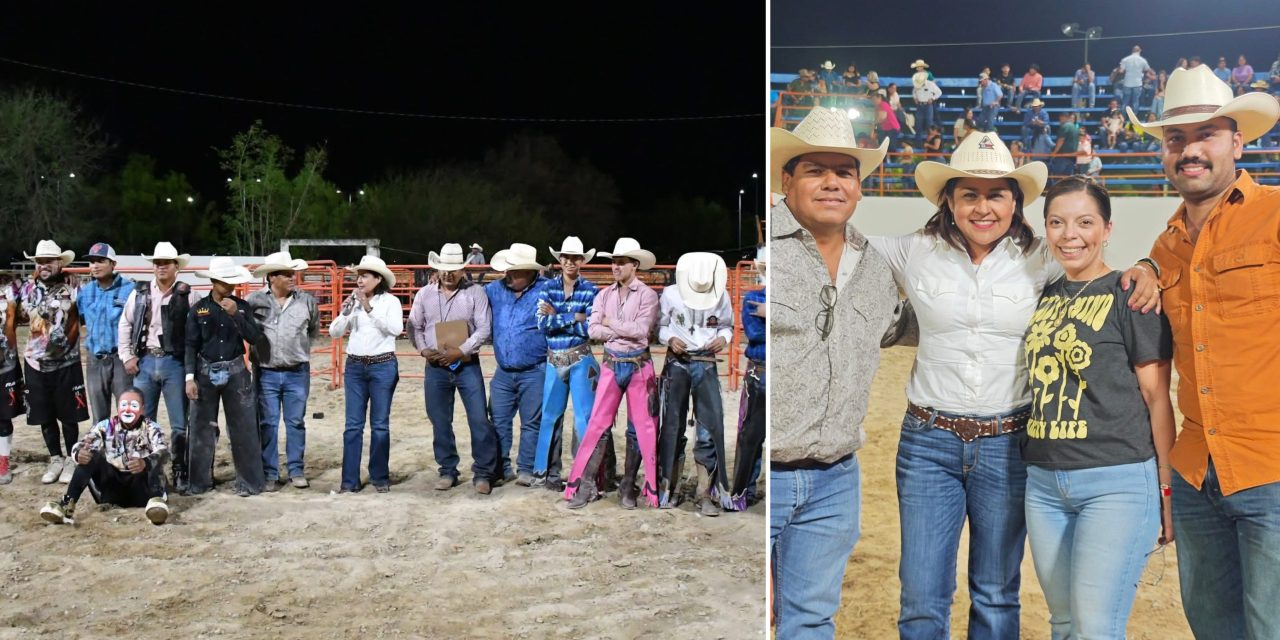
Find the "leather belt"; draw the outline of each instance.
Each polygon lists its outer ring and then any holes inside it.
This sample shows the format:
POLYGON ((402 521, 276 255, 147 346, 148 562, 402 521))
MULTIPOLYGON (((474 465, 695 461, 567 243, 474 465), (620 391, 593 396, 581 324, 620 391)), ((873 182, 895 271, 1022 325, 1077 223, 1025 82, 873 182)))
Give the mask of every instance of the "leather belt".
POLYGON ((162 348, 152 348, 148 347, 146 350, 145 355, 156 357, 163 357, 169 354, 162 348))
POLYGON ((640 365, 651 360, 651 356, 650 352, 646 350, 640 355, 632 357, 619 357, 615 356, 606 350, 603 357, 604 364, 621 363, 630 363, 640 365))
POLYGON ((978 419, 960 416, 946 416, 933 410, 921 407, 909 402, 907 409, 908 414, 927 423, 932 420, 932 426, 951 432, 964 442, 971 442, 981 437, 989 437, 1019 431, 1025 428, 1030 412, 1029 408, 1001 418, 987 419, 978 419))
POLYGON ((262 366, 262 370, 266 371, 285 372, 296 372, 300 371, 305 367, 309 365, 309 363, 305 362, 289 366, 273 367, 262 366))
POLYGON ((766 362, 762 360, 749 360, 745 369, 745 373, 749 375, 759 373, 764 373, 766 369, 766 362))
POLYGON ((591 355, 590 343, 584 343, 567 349, 559 350, 548 350, 547 363, 554 367, 569 367, 575 364, 582 359, 591 355))
POLYGON ((388 352, 369 356, 363 356, 347 354, 347 359, 367 365, 373 364, 377 364, 394 360, 396 356, 394 352, 388 352))

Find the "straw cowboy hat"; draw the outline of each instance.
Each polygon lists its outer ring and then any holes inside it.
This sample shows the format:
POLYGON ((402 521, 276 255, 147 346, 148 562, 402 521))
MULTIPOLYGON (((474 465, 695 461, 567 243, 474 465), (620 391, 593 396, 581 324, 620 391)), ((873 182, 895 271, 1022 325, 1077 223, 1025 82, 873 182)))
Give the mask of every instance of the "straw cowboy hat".
POLYGON ((1269 88, 1270 84, 1265 80, 1258 80, 1249 85, 1252 88, 1261 90, 1265 90, 1269 88))
POLYGON ((1036 98, 1027 106, 1032 107, 1038 107, 1036 106, 1043 107, 1045 102, 1038 98, 1036 98))
POLYGON ((562 246, 560 251, 549 248, 552 255, 558 260, 562 254, 583 256, 586 262, 592 260, 596 254, 595 248, 588 251, 583 251, 583 243, 577 236, 568 236, 562 242, 562 246))
POLYGON ((68 250, 64 252, 54 240, 40 240, 37 245, 36 251, 34 255, 24 253, 25 257, 30 260, 49 258, 59 258, 64 266, 71 263, 75 257, 75 252, 68 250))
POLYGON ((229 284, 243 284, 251 281, 253 277, 247 268, 236 264, 230 257, 212 257, 208 270, 199 270, 195 272, 196 277, 219 281, 229 284))
POLYGON ((170 242, 158 242, 156 245, 152 255, 142 255, 142 259, 152 262, 159 259, 176 261, 179 269, 185 268, 189 262, 191 257, 190 254, 178 254, 176 249, 170 242))
POLYGON ((880 165, 886 154, 889 141, 887 136, 878 148, 859 148, 851 123, 845 111, 826 108, 814 108, 792 132, 776 126, 770 130, 771 164, 770 178, 773 182, 775 192, 781 193, 782 175, 785 164, 794 158, 808 153, 836 153, 854 157, 859 163, 859 178, 864 179, 880 165))
POLYGON ((285 271, 302 271, 307 269, 308 265, 305 260, 297 259, 292 259, 288 251, 283 251, 271 254, 265 257, 263 263, 252 271, 254 277, 262 277, 274 272, 285 271))
POLYGON ((913 69, 918 68, 929 68, 929 65, 922 59, 918 59, 909 66, 913 69))
POLYGON ((537 262, 536 255, 536 249, 530 245, 519 243, 513 243, 509 249, 501 250, 495 253, 491 260, 490 266, 501 273, 510 270, 541 270, 546 268, 537 262))
POLYGON ((446 243, 442 248, 440 254, 434 252, 429 252, 428 259, 429 266, 439 271, 456 271, 464 268, 466 264, 464 254, 460 245, 456 243, 446 243))
POLYGON ((345 270, 357 274, 361 271, 367 271, 379 275, 387 283, 388 287, 394 287, 396 282, 396 278, 383 260, 375 256, 367 255, 361 257, 360 262, 356 265, 347 266, 345 270))
POLYGON ((599 252, 598 256, 613 259, 611 258, 623 257, 635 259, 640 263, 638 268, 641 270, 647 270, 653 267, 656 263, 656 257, 652 252, 642 249, 638 241, 632 238, 624 237, 617 239, 613 252, 599 252))
POLYGON ((716 306, 726 291, 727 275, 727 268, 722 258, 716 254, 701 252, 683 254, 677 262, 675 273, 676 282, 681 298, 685 305, 694 310, 707 310, 716 306))
POLYGON ((1037 161, 1028 163, 1022 167, 1016 169, 1011 153, 995 133, 976 132, 965 138, 952 154, 948 164, 932 161, 920 162, 915 171, 915 178, 920 192, 931 203, 940 207, 943 197, 942 190, 951 178, 1007 178, 1016 180, 1024 196, 1023 206, 1028 206, 1041 195, 1048 178, 1048 169, 1044 162, 1037 161))
POLYGON ((1162 131, 1165 126, 1197 123, 1220 117, 1232 118, 1243 137, 1244 144, 1255 140, 1269 131, 1280 117, 1280 105, 1274 97, 1264 93, 1252 92, 1234 98, 1231 88, 1204 65, 1189 69, 1175 69, 1168 79, 1163 112, 1159 120, 1149 123, 1141 122, 1131 108, 1126 106, 1127 115, 1134 126, 1160 140, 1163 136, 1162 131))

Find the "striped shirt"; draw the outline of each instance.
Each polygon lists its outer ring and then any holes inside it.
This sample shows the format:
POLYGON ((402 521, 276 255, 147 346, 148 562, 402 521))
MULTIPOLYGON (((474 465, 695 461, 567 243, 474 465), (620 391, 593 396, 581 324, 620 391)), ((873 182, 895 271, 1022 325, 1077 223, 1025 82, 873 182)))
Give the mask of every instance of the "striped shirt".
POLYGON ((587 320, 575 321, 574 314, 581 313, 589 317, 598 289, 596 285, 581 276, 575 280, 572 294, 566 298, 564 290, 564 276, 561 274, 547 281, 538 293, 538 302, 546 302, 556 309, 556 313, 552 315, 537 314, 537 325, 546 336, 548 348, 554 351, 560 351, 578 346, 589 341, 587 320))
POLYGON ((134 288, 134 282, 116 274, 112 283, 105 290, 97 281, 91 281, 79 289, 76 301, 81 321, 86 326, 85 347, 91 355, 102 355, 117 351, 118 327, 126 302, 134 288))

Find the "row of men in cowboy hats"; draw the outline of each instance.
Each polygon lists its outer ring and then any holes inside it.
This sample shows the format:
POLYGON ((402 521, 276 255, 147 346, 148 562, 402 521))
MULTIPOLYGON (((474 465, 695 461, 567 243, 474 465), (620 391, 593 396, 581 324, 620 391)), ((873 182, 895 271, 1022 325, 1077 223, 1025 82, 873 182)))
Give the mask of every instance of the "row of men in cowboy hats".
POLYGON ((815 108, 794 131, 772 130, 770 175, 786 198, 771 212, 775 355, 784 359, 773 386, 777 404, 770 441, 772 570, 777 575, 773 617, 778 637, 833 637, 848 558, 859 536, 859 457, 879 348, 901 335, 899 285, 913 304, 919 344, 911 374, 896 459, 901 537, 899 630, 903 637, 949 636, 954 575, 957 543, 968 520, 971 633, 1001 638, 1019 635, 1019 565, 1028 541, 1056 637, 1122 637, 1149 548, 1176 540, 1182 602, 1190 629, 1199 638, 1280 638, 1280 616, 1259 603, 1280 601, 1280 403, 1275 392, 1280 359, 1280 188, 1261 185, 1237 165, 1245 144, 1265 134, 1280 118, 1280 102, 1262 92, 1237 96, 1205 66, 1173 71, 1160 119, 1144 123, 1128 108, 1128 119, 1159 140, 1166 179, 1182 200, 1144 258, 1123 273, 1108 267, 1102 250, 1112 229, 1110 198, 1103 186, 1082 176, 1060 181, 1045 195, 1045 237, 1036 237, 1022 211, 1043 192, 1049 171, 1042 161, 1018 167, 997 135, 980 133, 964 139, 947 163, 922 162, 915 173, 919 191, 938 211, 918 232, 897 237, 866 237, 850 222, 861 196, 860 180, 882 162, 886 149, 859 148, 848 120, 836 111, 815 108), (1171 360, 1179 375, 1177 400, 1185 421, 1177 432, 1169 392, 1171 360), (1056 395, 1059 420, 1045 421, 1045 408, 1056 395), (1166 315, 1146 313, 1160 303, 1166 315))
MULTIPOLYGON (((74 293, 61 269, 75 256, 44 240, 36 252, 37 275, 14 299, 33 324, 27 359, 40 364, 27 368, 28 421, 43 427, 51 455, 45 483, 61 478, 70 485, 62 500, 41 510, 50 522, 72 521, 75 503, 86 486, 118 486, 107 498, 126 504, 149 503, 148 517, 167 515, 162 462, 172 459, 172 485, 194 495, 211 489, 219 401, 223 404, 240 496, 280 487, 277 429, 282 416, 286 426, 287 477, 296 488, 307 488, 304 464, 310 342, 320 331, 315 298, 296 288, 294 274, 308 266, 284 252, 271 255, 253 273, 223 257, 195 275, 211 280, 213 290, 203 299, 176 277, 191 259, 163 241, 147 259, 153 264, 155 279, 138 287, 114 272, 115 254, 109 244, 95 244, 89 255, 93 282, 74 293), (87 392, 78 365, 78 333, 86 330, 89 382, 87 392), (256 277, 265 277, 267 286, 241 301, 233 290, 256 277), (168 440, 155 422, 162 396, 172 424, 168 440), (95 429, 78 443, 78 422, 87 419, 87 404, 93 407, 95 429), (257 379, 244 367, 245 342, 251 344, 257 379), (65 457, 56 437, 57 418, 64 420, 65 457), (117 415, 111 418, 111 396, 118 398, 117 415), (99 465, 95 452, 111 464, 99 465)), ((556 254, 564 272, 554 280, 537 277, 536 251, 524 244, 496 254, 492 263, 507 276, 482 290, 457 276, 465 263, 459 245, 448 245, 428 261, 441 277, 418 293, 410 320, 410 339, 428 361, 426 389, 441 476, 435 488, 445 490, 457 483, 457 458, 452 429, 453 388, 459 390, 468 413, 478 489, 510 476, 511 425, 518 410, 523 421, 518 471, 520 484, 533 484, 534 457, 541 477, 559 483, 559 419, 571 394, 579 417, 575 436, 584 436, 595 396, 585 391, 600 372, 586 345, 586 320, 595 305, 595 285, 578 277, 580 264, 594 255, 572 236, 556 254), (472 355, 492 333, 499 366, 493 389, 495 427, 486 414, 483 383, 472 355), (455 345, 437 341, 437 333, 459 319, 462 338, 455 345), (556 376, 541 374, 549 358, 556 376), (531 359, 530 343, 545 352, 531 359)), ((389 489, 386 472, 391 387, 375 375, 403 329, 399 303, 386 293, 395 277, 379 259, 367 257, 354 268, 361 284, 330 327, 331 335, 352 334, 347 363, 347 414, 342 491, 358 490, 360 447, 366 404, 371 411, 370 480, 380 492, 389 489), (378 323, 369 313, 378 300, 395 316, 378 323)), ((614 254, 630 268, 628 287, 642 286, 634 278, 634 266, 653 266, 652 254, 623 238, 614 254)), ((731 334, 732 310, 724 311, 724 265, 719 261, 718 290, 710 326, 731 334)), ((711 470, 725 455, 721 436, 701 458, 711 470)), ((0 372, 11 388, 21 392, 23 373, 10 366, 0 372)), ((16 343, 12 326, 17 315, 9 305, 6 346, 16 343)), ((706 264, 710 254, 693 254, 682 262, 706 264)), ((729 336, 717 336, 716 350, 722 349, 729 336)), ((14 416, 22 409, 20 401, 9 408, 14 416)), ((675 336, 675 350, 687 344, 675 336)))
MULTIPOLYGON (((612 251, 597 254, 612 260, 614 283, 601 289, 581 276, 581 265, 598 255, 570 235, 553 254, 562 269, 553 278, 542 277, 535 247, 518 243, 495 254, 489 264, 504 277, 481 288, 461 277, 466 264, 460 245, 448 244, 427 259, 439 278, 417 291, 408 318, 408 338, 425 361, 424 390, 438 468, 435 490, 447 491, 459 483, 459 459, 452 426, 454 396, 461 398, 471 436, 472 482, 476 491, 485 495, 500 481, 564 491, 570 508, 580 508, 601 496, 610 477, 611 429, 624 397, 628 404, 627 447, 619 493, 622 507, 634 509, 641 494, 651 506, 675 505, 687 439, 684 430, 691 393, 700 429, 695 455, 699 469, 698 501, 701 514, 717 515, 722 507, 744 509, 763 440, 763 407, 761 403, 745 448, 739 448, 739 466, 748 466, 740 488, 730 485, 715 355, 727 348, 734 326, 733 310, 725 288, 728 271, 722 259, 710 253, 687 253, 677 262, 675 287, 667 287, 660 296, 637 278, 637 271, 653 268, 657 258, 632 238, 620 238, 612 251), (562 476, 560 423, 571 398, 574 410, 574 463, 566 481, 562 476), (497 367, 487 397, 477 355, 485 341, 492 341, 497 367), (650 336, 654 329, 669 350, 660 385, 649 354, 650 336), (516 415, 522 425, 515 460, 511 459, 516 415), (603 368, 591 351, 591 341, 604 343, 603 368), (645 470, 643 487, 635 485, 641 465, 645 470)), ((362 489, 359 465, 366 414, 371 430, 368 478, 377 491, 388 491, 389 408, 398 372, 394 339, 404 329, 399 305, 388 292, 396 277, 379 258, 368 256, 350 269, 358 274, 357 288, 329 329, 335 339, 349 334, 345 379, 347 411, 341 493, 362 489)))

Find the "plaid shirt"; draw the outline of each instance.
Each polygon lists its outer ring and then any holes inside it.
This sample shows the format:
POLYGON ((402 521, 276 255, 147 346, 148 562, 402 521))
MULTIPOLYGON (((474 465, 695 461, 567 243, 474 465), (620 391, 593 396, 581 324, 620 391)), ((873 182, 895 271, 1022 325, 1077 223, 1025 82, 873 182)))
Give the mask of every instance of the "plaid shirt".
POLYGON ((138 458, 146 459, 150 467, 163 463, 168 451, 162 427, 156 422, 143 417, 139 419, 139 424, 133 428, 125 428, 120 423, 119 417, 112 417, 93 426, 72 449, 73 457, 83 448, 103 453, 108 463, 124 472, 128 460, 138 458))
POLYGON ((76 298, 76 302, 81 321, 87 329, 84 342, 89 353, 93 355, 106 354, 117 350, 118 326, 127 299, 134 288, 134 282, 116 274, 114 280, 108 288, 104 289, 96 282, 92 281, 80 288, 76 298))
POLYGON ((595 284, 580 276, 575 282, 572 295, 566 298, 564 291, 564 277, 562 273, 554 278, 547 280, 538 293, 538 302, 548 302, 558 312, 552 315, 537 314, 537 326, 546 335, 548 348, 556 352, 578 346, 589 341, 587 320, 575 321, 573 316, 579 312, 589 317, 598 289, 595 284))

